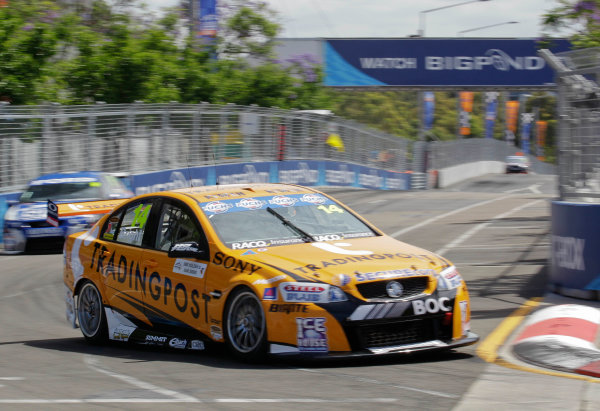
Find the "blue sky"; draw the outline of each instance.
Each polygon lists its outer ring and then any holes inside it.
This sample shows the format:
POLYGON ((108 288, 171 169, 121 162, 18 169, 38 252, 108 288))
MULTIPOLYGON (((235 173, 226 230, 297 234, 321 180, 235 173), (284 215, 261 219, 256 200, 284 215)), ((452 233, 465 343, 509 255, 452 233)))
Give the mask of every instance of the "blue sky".
MULTIPOLYGON (((265 0, 278 14, 278 21, 283 27, 283 32, 280 37, 404 37, 416 34, 422 29, 426 37, 520 37, 535 38, 540 36, 541 30, 540 21, 542 14, 558 4, 556 0, 491 0, 475 1, 465 4, 469 0, 273 0, 265 0), (453 6, 444 9, 422 13, 424 11, 447 6, 453 6), (476 29, 469 32, 461 33, 462 31, 476 29)), ((176 4, 178 0, 144 0, 147 4, 154 8, 176 4)))

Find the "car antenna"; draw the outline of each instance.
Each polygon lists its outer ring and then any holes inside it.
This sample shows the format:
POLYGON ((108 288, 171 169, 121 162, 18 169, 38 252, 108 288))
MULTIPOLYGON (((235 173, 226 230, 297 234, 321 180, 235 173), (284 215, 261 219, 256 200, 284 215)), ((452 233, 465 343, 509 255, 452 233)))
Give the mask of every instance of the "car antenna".
POLYGON ((212 153, 213 165, 215 173, 216 182, 215 185, 218 186, 219 184, 219 179, 216 166, 216 162, 215 158, 214 151, 212 153))
POLYGON ((193 181, 191 173, 191 169, 189 159, 189 153, 186 153, 186 161, 188 177, 190 188, 193 188, 193 181))

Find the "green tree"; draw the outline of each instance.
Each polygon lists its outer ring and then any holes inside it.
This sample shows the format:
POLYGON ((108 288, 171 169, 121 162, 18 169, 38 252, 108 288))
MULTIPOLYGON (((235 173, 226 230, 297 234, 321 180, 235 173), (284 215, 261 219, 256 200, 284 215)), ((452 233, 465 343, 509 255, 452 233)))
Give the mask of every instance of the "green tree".
POLYGON ((62 15, 57 5, 50 1, 23 0, 6 7, 0 7, 0 99, 16 104, 27 104, 37 101, 45 95, 45 87, 52 83, 51 75, 47 68, 59 50, 61 42, 68 30, 69 16, 62 15))
POLYGON ((560 5, 543 15, 542 22, 545 28, 554 32, 566 29, 573 34, 569 36, 574 48, 584 48, 600 46, 600 0, 557 0, 560 5))

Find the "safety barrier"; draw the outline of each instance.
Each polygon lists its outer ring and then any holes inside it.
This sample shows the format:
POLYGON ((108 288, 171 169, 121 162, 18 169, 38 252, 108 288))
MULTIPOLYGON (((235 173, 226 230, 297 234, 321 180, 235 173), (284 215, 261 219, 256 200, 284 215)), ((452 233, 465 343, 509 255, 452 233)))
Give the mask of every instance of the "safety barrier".
POLYGON ((560 116, 558 143, 558 171, 560 200, 552 203, 552 255, 550 279, 550 289, 559 293, 570 296, 587 299, 600 299, 600 259, 597 253, 600 242, 600 235, 596 227, 600 222, 600 145, 597 140, 600 130, 600 86, 593 80, 600 69, 600 47, 561 53, 554 55, 549 50, 541 50, 540 53, 556 72, 559 97, 558 111, 560 116))

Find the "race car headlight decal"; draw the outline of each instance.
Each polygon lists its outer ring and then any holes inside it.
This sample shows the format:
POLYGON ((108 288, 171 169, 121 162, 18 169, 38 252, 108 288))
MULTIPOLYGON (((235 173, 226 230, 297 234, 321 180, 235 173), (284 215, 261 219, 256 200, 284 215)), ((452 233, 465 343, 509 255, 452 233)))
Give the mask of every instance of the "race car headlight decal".
POLYGON ((343 291, 338 287, 331 285, 329 289, 329 302, 340 302, 347 301, 348 299, 344 291, 343 291))
POLYGON ((438 290, 451 290, 459 287, 462 283, 462 278, 458 272, 455 266, 450 266, 443 270, 437 275, 438 285, 438 290))
POLYGON ((16 220, 17 218, 18 210, 17 212, 17 207, 11 207, 5 212, 4 219, 7 220, 16 220))

